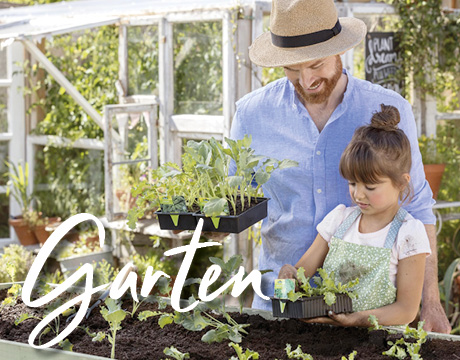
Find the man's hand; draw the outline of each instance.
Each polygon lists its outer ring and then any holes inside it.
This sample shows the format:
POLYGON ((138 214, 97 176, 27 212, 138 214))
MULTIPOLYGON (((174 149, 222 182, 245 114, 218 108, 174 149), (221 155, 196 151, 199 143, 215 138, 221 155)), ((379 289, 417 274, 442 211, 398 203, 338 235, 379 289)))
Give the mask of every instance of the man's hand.
POLYGON ((285 264, 280 270, 278 275, 278 279, 296 279, 297 281, 297 269, 293 266, 289 264, 285 264))
POLYGON ((428 303, 424 302, 421 309, 420 316, 420 320, 425 321, 425 323, 423 327, 425 331, 429 331, 449 334, 452 329, 440 302, 436 302, 428 303))

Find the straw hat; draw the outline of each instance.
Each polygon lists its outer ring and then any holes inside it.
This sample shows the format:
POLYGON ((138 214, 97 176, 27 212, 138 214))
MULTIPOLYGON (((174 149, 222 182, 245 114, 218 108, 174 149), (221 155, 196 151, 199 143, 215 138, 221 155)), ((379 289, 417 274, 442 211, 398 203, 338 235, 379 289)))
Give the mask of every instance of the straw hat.
POLYGON ((342 53, 358 45, 364 38, 367 30, 363 21, 355 18, 346 17, 338 18, 336 9, 333 0, 273 0, 270 21, 270 31, 263 34, 256 39, 249 49, 249 55, 252 62, 263 67, 274 67, 294 65, 342 53))

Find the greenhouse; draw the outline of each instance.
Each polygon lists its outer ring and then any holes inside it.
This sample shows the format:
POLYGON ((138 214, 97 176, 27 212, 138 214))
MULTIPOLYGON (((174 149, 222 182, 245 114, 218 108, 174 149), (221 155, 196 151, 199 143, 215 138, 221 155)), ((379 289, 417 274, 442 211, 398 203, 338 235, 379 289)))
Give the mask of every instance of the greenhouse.
MULTIPOLYGON (((0 351, 14 359, 70 358, 81 359, 252 359, 359 359, 396 357, 418 359, 460 359, 460 2, 456 0, 366 0, 355 1, 309 0, 131 0, 80 0, 57 2, 53 0, 14 0, 0 3, 0 301, 0 351), (429 314, 426 286, 420 289, 417 318, 406 329, 372 323, 376 334, 355 323, 350 327, 328 326, 347 323, 306 323, 294 318, 328 318, 328 312, 358 314, 355 295, 348 296, 347 284, 335 281, 332 306, 327 298, 335 276, 318 269, 310 288, 307 262, 301 262, 323 223, 346 196, 361 210, 356 231, 371 232, 363 229, 368 204, 360 204, 351 189, 363 179, 344 180, 339 163, 349 148, 354 129, 369 122, 369 118, 340 130, 333 128, 342 104, 356 103, 355 117, 375 115, 381 109, 371 107, 392 97, 399 106, 400 125, 412 146, 412 166, 407 184, 408 204, 401 189, 396 200, 398 210, 406 208, 420 224, 437 223, 423 232, 427 255, 425 275, 406 283, 431 282, 438 315, 429 314), (267 44, 256 48, 265 33, 271 33, 270 46, 283 49, 284 58, 296 56, 298 48, 317 48, 323 55, 289 63, 277 63, 274 56, 259 59, 254 53, 274 51, 267 44), (309 93, 326 93, 330 75, 323 72, 333 54, 344 67, 327 96, 332 98, 346 79, 336 107, 327 112, 331 103, 312 100, 309 93), (316 316, 292 315, 294 303, 300 301, 299 289, 323 297, 327 311, 316 316), (32 305, 26 277, 34 283, 32 299, 62 293, 59 298, 39 307, 32 305), (46 320, 52 310, 74 302, 43 326, 31 344, 29 335, 46 320), (368 99, 352 95, 355 87, 376 86, 380 89, 368 99), (361 41, 345 39, 349 23, 364 32, 361 41), (327 10, 336 24, 327 36, 321 27, 327 10), (287 34, 298 20, 297 27, 316 28, 304 36, 287 34), (289 263, 297 272, 282 281, 281 265, 289 263), (282 105, 288 95, 279 88, 282 83, 296 96, 292 105, 282 105), (41 255, 47 258, 36 274, 29 270, 41 255), (323 74, 306 89, 302 82, 311 74, 323 74), (253 304, 270 294, 269 310, 253 304), (317 127, 295 122, 303 115, 317 127), (316 340, 324 332, 334 346, 316 340), (334 40, 335 53, 320 46, 334 40), (80 324, 69 334, 65 330, 74 320, 80 324), (65 292, 61 286, 68 278, 73 282, 65 292), (313 216, 294 213, 313 209, 313 216), (77 282, 71 274, 87 274, 77 282), (115 290, 127 293, 116 300, 115 290)), ((394 226, 399 210, 384 226, 394 226)), ((404 256, 393 260, 403 268, 404 256)), ((421 238, 413 228, 407 236, 421 238)), ((401 156, 390 161, 396 169, 401 156)))

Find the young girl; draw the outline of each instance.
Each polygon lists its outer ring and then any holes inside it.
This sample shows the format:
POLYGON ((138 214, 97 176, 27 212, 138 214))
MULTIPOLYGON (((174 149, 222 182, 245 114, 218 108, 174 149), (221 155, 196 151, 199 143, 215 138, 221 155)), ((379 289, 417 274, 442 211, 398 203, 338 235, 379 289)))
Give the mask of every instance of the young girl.
POLYGON ((318 318, 307 321, 349 326, 370 326, 368 319, 371 314, 376 316, 381 325, 399 325, 409 323, 416 317, 420 304, 425 268, 425 259, 431 252, 428 238, 423 224, 401 208, 400 204, 409 199, 411 191, 410 182, 411 154, 409 141, 404 133, 397 126, 400 119, 398 110, 392 106, 386 106, 381 104, 382 111, 373 115, 370 125, 358 128, 342 156, 340 162, 340 174, 348 180, 351 199, 357 205, 352 207, 340 205, 330 212, 317 227, 318 234, 313 244, 295 266, 285 265, 280 269, 279 278, 295 278, 297 268, 304 267, 306 276, 312 277, 318 267, 322 267, 329 273, 334 271, 336 280, 345 283, 359 277, 359 283, 354 289, 358 296, 353 302, 353 314, 337 314, 330 312, 328 317, 318 318))

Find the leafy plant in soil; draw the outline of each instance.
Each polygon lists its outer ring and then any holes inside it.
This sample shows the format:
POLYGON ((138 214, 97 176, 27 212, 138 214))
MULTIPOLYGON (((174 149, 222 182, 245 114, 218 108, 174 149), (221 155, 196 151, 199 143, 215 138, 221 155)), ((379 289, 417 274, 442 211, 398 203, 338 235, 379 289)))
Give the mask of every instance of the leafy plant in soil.
MULTIPOLYGON (((108 297, 105 301, 106 307, 102 307, 101 311, 100 311, 104 319, 109 323, 110 329, 109 328, 110 333, 105 335, 107 336, 108 340, 112 345, 111 352, 111 358, 114 359, 115 357, 115 353, 116 335, 117 331, 122 329, 121 322, 126 318, 127 312, 121 308, 120 303, 108 297)), ((101 340, 105 337, 104 336, 100 336, 96 339, 101 340)))
POLYGON ((349 357, 342 356, 341 360, 354 360, 356 355, 357 355, 357 351, 354 351, 347 356, 349 357))
POLYGON ((181 352, 173 346, 169 347, 166 347, 164 350, 165 355, 170 356, 177 360, 189 359, 190 357, 189 353, 183 353, 181 352))
MULTIPOLYGON (((422 360, 420 353, 422 344, 426 343, 427 332, 423 329, 424 321, 419 321, 417 327, 418 328, 411 328, 407 324, 403 333, 403 337, 393 341, 388 341, 387 344, 391 346, 388 350, 383 352, 382 354, 390 357, 394 357, 398 359, 404 359, 409 355, 411 360, 422 360)), ((380 331, 384 330, 391 334, 396 332, 384 328, 378 324, 378 319, 373 315, 369 315, 369 322, 373 326, 368 330, 373 331, 380 331)))
POLYGON ((249 349, 247 349, 244 353, 243 350, 239 345, 232 342, 228 344, 229 346, 233 347, 233 348, 237 354, 237 357, 233 356, 229 359, 232 360, 242 360, 259 359, 259 354, 256 352, 249 349))
POLYGON ((320 276, 313 277, 313 280, 316 285, 316 287, 311 286, 310 282, 310 278, 306 277, 304 268, 300 267, 297 272, 297 277, 299 285, 299 291, 289 291, 288 296, 289 300, 296 301, 300 298, 304 297, 323 296, 326 304, 330 306, 336 302, 336 294, 346 294, 353 299, 357 296, 350 290, 359 283, 359 279, 358 278, 345 284, 335 281, 335 277, 332 271, 329 275, 323 268, 318 268, 318 272, 320 276))
POLYGON ((301 347, 299 344, 295 350, 292 350, 292 348, 290 344, 286 344, 286 349, 285 347, 286 353, 289 359, 293 359, 310 360, 314 360, 312 356, 303 352, 302 353, 301 347))

